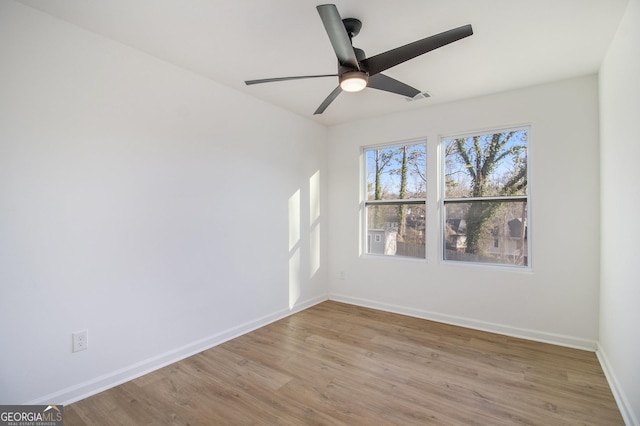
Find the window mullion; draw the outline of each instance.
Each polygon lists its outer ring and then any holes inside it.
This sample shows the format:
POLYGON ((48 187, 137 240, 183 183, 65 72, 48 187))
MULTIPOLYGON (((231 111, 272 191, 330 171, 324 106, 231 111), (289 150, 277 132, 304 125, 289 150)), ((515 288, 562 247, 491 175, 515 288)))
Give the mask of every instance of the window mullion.
POLYGON ((478 197, 456 198, 445 198, 444 201, 446 203, 460 203, 482 201, 520 201, 529 199, 527 195, 515 195, 513 196, 504 196, 482 197, 478 197))
POLYGON ((396 200, 369 200, 365 201, 365 205, 369 206, 370 205, 402 205, 409 204, 413 205, 418 204, 425 204, 427 200, 423 199, 398 199, 396 200))

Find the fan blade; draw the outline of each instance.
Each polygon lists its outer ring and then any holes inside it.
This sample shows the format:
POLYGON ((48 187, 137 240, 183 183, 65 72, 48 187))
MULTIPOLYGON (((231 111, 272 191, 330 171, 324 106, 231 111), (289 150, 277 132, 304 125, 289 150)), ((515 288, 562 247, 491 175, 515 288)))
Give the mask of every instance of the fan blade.
POLYGON ((372 76, 399 64, 433 50, 472 35, 473 31, 471 25, 464 26, 440 33, 388 51, 360 61, 362 66, 372 76))
POLYGON ((412 98, 421 92, 420 91, 406 84, 380 73, 379 73, 369 78, 367 86, 372 88, 389 92, 412 98))
POLYGON ((317 78, 330 77, 337 77, 339 74, 326 74, 322 75, 317 75, 297 76, 287 77, 269 78, 265 79, 249 80, 245 81, 245 84, 248 85, 283 81, 303 79, 317 78))
POLYGON ((322 114, 325 110, 337 97, 342 91, 341 87, 337 86, 321 104, 314 113, 314 115, 322 114))
POLYGON ((356 70, 360 69, 356 55, 352 46, 350 38, 335 5, 333 4, 317 5, 317 9, 340 65, 349 67, 356 70))

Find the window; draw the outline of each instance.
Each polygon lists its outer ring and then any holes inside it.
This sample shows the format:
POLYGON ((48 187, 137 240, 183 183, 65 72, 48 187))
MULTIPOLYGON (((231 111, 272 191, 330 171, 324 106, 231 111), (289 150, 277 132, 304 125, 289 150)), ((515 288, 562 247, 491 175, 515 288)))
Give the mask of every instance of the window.
POLYGON ((364 215, 366 243, 365 252, 371 254, 425 258, 426 184, 426 143, 414 143, 383 147, 364 148, 365 165, 363 182, 366 186, 365 190, 364 215))
POLYGON ((442 148, 444 156, 443 197, 443 255, 445 260, 526 267, 529 265, 527 152, 529 128, 519 128, 480 134, 454 136, 442 138, 442 148))

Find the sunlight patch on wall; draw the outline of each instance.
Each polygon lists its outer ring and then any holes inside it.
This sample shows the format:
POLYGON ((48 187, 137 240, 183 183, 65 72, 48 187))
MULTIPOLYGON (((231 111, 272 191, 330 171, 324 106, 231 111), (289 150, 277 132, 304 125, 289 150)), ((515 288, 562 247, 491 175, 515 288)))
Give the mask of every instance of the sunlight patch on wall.
POLYGON ((301 289, 300 274, 301 265, 300 258, 300 237, 301 233, 300 220, 301 218, 300 190, 298 190, 289 198, 288 205, 289 237, 289 309, 292 309, 300 296, 300 287, 301 289))
POLYGON ((321 246, 320 227, 319 223, 313 227, 310 234, 310 278, 312 278, 318 271, 320 267, 320 256, 321 246))
POLYGON ((316 223, 320 217, 320 171, 318 171, 309 179, 310 201, 310 222, 312 226, 316 223))
POLYGON ((293 308, 300 297, 300 290, 301 286, 300 277, 300 253, 297 248, 291 255, 289 262, 289 309, 293 309, 293 308))
POLYGON ((310 279, 316 274, 320 267, 321 250, 320 227, 320 171, 318 171, 310 178, 309 185, 309 191, 310 197, 309 201, 310 215, 310 279))
POLYGON ((300 190, 297 190, 289 199, 288 205, 289 235, 289 250, 291 251, 299 244, 301 232, 300 231, 300 190))

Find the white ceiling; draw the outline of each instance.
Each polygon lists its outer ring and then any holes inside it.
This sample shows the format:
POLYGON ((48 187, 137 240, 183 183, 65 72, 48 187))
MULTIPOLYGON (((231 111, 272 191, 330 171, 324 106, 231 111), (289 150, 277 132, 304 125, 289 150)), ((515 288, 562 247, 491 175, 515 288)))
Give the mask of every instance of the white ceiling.
POLYGON ((431 98, 409 102, 401 96, 370 89, 357 93, 342 93, 321 116, 312 116, 315 109, 337 85, 337 78, 312 79, 246 86, 243 80, 283 76, 336 73, 336 58, 315 7, 320 0, 21 0, 30 6, 298 114, 329 125, 532 85, 582 75, 596 73, 621 18, 628 0, 371 0, 339 0, 335 2, 342 17, 356 17, 364 23, 353 45, 362 48, 369 56, 465 24, 473 25, 474 35, 390 69, 385 74, 432 94, 431 98))

